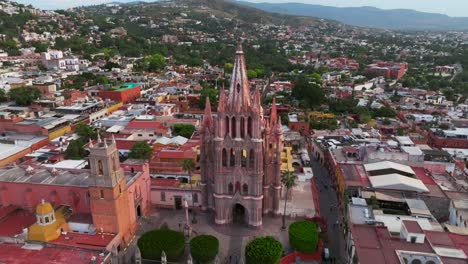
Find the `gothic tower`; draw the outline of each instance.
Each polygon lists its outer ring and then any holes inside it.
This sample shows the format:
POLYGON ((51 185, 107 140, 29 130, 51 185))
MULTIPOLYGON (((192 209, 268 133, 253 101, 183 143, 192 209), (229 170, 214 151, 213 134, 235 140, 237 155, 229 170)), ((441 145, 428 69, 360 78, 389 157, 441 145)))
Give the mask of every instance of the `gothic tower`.
POLYGON ((94 146, 91 141, 89 145, 90 151, 89 160, 91 172, 91 183, 89 187, 91 211, 94 225, 99 233, 102 231, 108 233, 120 234, 122 241, 121 245, 126 246, 131 240, 133 236, 132 231, 129 214, 128 199, 126 180, 124 173, 120 166, 118 151, 114 140, 109 144, 98 137, 98 142, 94 146))
POLYGON ((220 224, 227 224, 239 219, 251 226, 258 227, 262 225, 262 215, 269 213, 279 213, 279 202, 281 186, 280 179, 280 158, 282 143, 281 123, 276 119, 276 107, 272 112, 270 120, 264 120, 259 91, 255 90, 252 95, 250 90, 243 50, 239 43, 236 53, 229 90, 227 96, 224 90, 220 90, 219 103, 216 116, 212 114, 209 99, 207 98, 204 116, 200 131, 202 138, 200 162, 201 160, 202 187, 202 207, 215 210, 215 223, 220 224))

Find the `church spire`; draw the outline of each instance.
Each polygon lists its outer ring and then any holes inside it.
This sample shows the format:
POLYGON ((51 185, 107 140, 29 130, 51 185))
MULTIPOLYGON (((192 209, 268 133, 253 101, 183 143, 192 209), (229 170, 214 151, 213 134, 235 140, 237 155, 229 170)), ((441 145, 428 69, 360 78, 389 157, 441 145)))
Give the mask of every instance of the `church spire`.
POLYGON ((276 101, 276 97, 273 97, 272 106, 270 112, 270 126, 273 130, 275 126, 277 121, 277 114, 276 101))
POLYGON ((242 48, 241 42, 239 42, 237 47, 235 59, 230 85, 228 100, 228 109, 238 112, 250 106, 250 91, 243 49, 242 48))
POLYGON ((218 112, 224 112, 225 110, 226 100, 226 96, 224 88, 224 84, 222 88, 220 91, 218 106, 218 112))
POLYGON ((260 92, 258 88, 256 88, 254 93, 253 100, 253 106, 252 104, 254 111, 259 112, 260 112, 261 106, 260 92))
POLYGON ((211 106, 210 101, 208 96, 207 95, 206 100, 204 113, 203 120, 203 124, 202 122, 203 129, 210 129, 212 124, 212 117, 211 106))

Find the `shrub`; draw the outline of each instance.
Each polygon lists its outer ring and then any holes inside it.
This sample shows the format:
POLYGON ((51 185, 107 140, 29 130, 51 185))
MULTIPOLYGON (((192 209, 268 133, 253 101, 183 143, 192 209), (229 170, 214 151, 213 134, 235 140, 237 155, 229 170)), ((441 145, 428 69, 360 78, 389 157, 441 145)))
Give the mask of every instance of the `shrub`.
POLYGON ((161 228, 156 230, 150 231, 142 235, 138 241, 138 246, 141 252, 142 258, 146 259, 157 260, 161 260, 162 251, 164 251, 167 257, 167 261, 176 261, 183 255, 185 248, 185 243, 184 236, 182 232, 178 232, 170 229, 165 228, 161 228))
POLYGON ((219 242, 217 238, 213 236, 209 235, 200 235, 193 238, 190 242, 190 251, 192 256, 196 263, 206 263, 214 259, 218 253, 219 249, 219 242))
POLYGON ((246 264, 278 264, 282 255, 283 248, 281 243, 274 238, 270 236, 266 236, 264 237, 260 237, 253 240, 248 243, 245 250, 245 256, 246 264))
POLYGON ((317 224, 313 222, 305 220, 301 220, 303 221, 299 221, 292 223, 289 227, 289 242, 292 247, 300 252, 305 253, 310 253, 316 251, 319 239, 317 228, 317 224))

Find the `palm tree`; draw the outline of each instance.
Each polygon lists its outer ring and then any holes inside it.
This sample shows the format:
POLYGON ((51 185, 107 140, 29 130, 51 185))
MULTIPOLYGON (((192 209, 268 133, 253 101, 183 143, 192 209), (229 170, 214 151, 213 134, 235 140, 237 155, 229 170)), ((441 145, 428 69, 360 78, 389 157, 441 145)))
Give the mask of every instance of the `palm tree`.
POLYGON ((288 197, 288 193, 290 192, 291 188, 295 186, 296 184, 296 182, 297 176, 290 171, 287 171, 282 174, 281 179, 282 184, 286 187, 285 202, 284 207, 284 211, 282 219, 282 225, 281 229, 284 230, 286 229, 285 219, 286 217, 286 209, 288 197))
POLYGON ((193 160, 191 159, 185 159, 183 162, 183 170, 187 171, 189 175, 190 185, 191 192, 192 198, 192 222, 194 223, 196 222, 194 208, 195 210, 194 203, 193 194, 192 175, 192 171, 194 170, 195 166, 195 164, 193 160))

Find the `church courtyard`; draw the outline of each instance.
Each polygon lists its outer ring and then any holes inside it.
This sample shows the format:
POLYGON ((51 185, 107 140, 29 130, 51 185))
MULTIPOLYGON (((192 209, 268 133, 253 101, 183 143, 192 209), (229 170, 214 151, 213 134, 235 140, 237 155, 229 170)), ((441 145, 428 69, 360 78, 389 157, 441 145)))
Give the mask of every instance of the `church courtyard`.
MULTIPOLYGON (((282 216, 263 216, 263 224, 261 228, 248 227, 247 224, 237 223, 222 225, 216 225, 214 221, 215 216, 213 212, 204 212, 196 210, 196 215, 197 223, 192 224, 193 231, 192 236, 203 234, 209 234, 217 237, 220 243, 219 254, 220 263, 240 263, 240 257, 244 255, 244 248, 249 241, 257 237, 269 235, 274 237, 283 244, 284 253, 288 253, 292 251, 288 241, 288 230, 281 230, 282 220, 282 216)), ((295 221, 308 217, 312 217, 315 213, 315 209, 310 182, 298 182, 292 192, 292 200, 287 203, 286 210, 286 214, 294 217, 290 217, 286 218, 286 226, 295 221)), ((155 209, 149 218, 142 219, 139 226, 138 235, 142 235, 145 232, 158 228, 163 224, 167 224, 171 229, 182 231, 186 222, 185 209, 155 209)), ((280 206, 282 212, 284 208, 284 200, 280 200, 280 206)), ((193 216, 189 214, 190 220, 193 216)))

